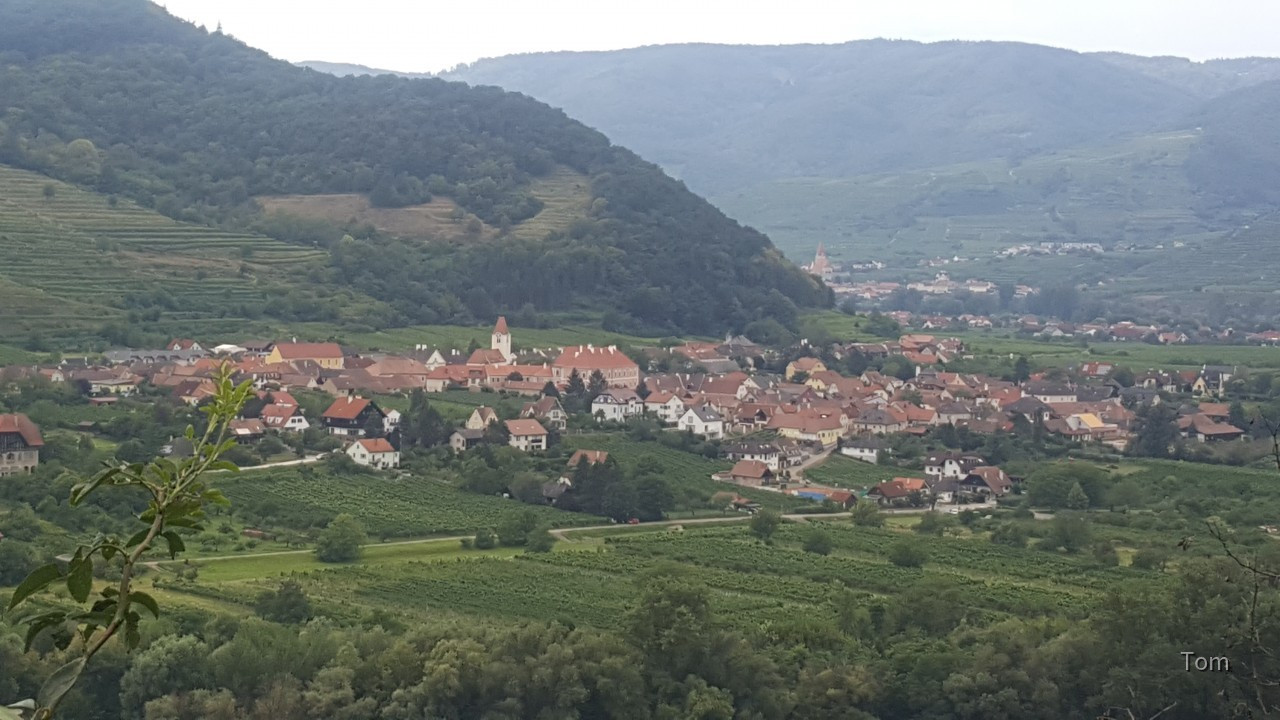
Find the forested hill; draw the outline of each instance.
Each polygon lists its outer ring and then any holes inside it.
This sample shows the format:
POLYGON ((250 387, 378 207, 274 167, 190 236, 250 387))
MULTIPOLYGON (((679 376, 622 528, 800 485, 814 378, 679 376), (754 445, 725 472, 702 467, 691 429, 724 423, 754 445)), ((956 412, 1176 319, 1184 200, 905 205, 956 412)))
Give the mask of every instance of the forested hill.
POLYGON ((559 111, 519 94, 432 79, 336 77, 280 62, 229 37, 190 25, 143 0, 3 0, 0 4, 0 163, 31 169, 102 192, 127 196, 176 219, 261 229, 289 241, 330 248, 329 279, 389 303, 392 323, 486 320, 499 311, 531 306, 542 311, 586 307, 604 309, 616 328, 713 333, 744 326, 766 314, 787 322, 799 307, 829 304, 831 293, 782 259, 765 236, 735 223, 657 168, 559 111), (334 193, 361 194, 381 209, 413 206, 443 198, 490 229, 465 242, 422 236, 397 241, 363 228, 347 228, 356 237, 346 240, 313 223, 262 222, 259 198, 334 193), (524 227, 545 209, 533 186, 557 172, 581 178, 588 194, 582 207, 538 233, 524 227))
POLYGON ((744 46, 692 45, 655 46, 614 52, 526 54, 483 60, 450 73, 446 77, 523 92, 561 108, 674 171, 698 191, 713 194, 779 177, 835 177, 941 165, 991 157, 1031 153, 1092 141, 1101 137, 1156 128, 1191 104, 1191 91, 1093 56, 1035 45, 989 42, 919 43, 871 39, 838 45, 744 46))

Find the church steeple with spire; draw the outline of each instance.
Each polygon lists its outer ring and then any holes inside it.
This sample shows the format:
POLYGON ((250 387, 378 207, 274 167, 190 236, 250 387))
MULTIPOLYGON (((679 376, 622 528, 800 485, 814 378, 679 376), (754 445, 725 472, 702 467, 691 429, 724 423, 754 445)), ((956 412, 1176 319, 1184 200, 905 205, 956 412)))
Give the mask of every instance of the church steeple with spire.
POLYGON ((505 359, 509 361, 513 358, 511 347, 511 343, 512 339, 504 316, 500 316, 497 321, 491 335, 491 349, 500 351, 505 359))
POLYGON ((820 242, 817 249, 813 263, 804 268, 809 273, 828 281, 834 273, 834 269, 831 264, 827 256, 824 245, 820 242))

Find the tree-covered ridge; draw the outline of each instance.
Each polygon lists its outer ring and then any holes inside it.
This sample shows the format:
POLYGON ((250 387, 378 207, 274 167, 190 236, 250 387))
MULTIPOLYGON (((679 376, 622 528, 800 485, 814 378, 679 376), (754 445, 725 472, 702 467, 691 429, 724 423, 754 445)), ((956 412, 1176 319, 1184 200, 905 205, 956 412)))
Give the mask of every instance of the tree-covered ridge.
MULTIPOLYGON (((143 0, 10 1, 0 7, 0 160, 110 193, 127 195, 169 216, 190 221, 245 225, 256 219, 258 195, 358 192, 385 206, 416 204, 442 194, 493 226, 505 228, 536 215, 542 204, 528 192, 529 181, 562 165, 591 178, 592 211, 566 234, 514 246, 504 238, 460 248, 389 242, 357 231, 350 252, 335 252, 333 281, 353 285, 397 307, 386 323, 472 320, 529 303, 541 310, 583 306, 615 308, 616 325, 709 332, 750 322, 765 303, 809 306, 829 303, 829 292, 780 259, 765 236, 733 222, 655 167, 557 110, 516 94, 436 80, 339 78, 290 66, 223 35, 192 27, 143 0)), ((289 239, 306 243, 337 244, 310 227, 289 239)))

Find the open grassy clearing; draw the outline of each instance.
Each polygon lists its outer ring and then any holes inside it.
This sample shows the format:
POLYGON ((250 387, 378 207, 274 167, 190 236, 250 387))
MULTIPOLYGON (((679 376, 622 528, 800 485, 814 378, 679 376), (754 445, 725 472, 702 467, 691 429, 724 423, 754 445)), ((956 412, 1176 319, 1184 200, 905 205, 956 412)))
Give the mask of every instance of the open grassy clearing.
POLYGON ((924 472, 885 465, 872 464, 833 452, 820 464, 806 470, 804 474, 805 479, 816 484, 855 489, 864 489, 892 479, 896 477, 924 477, 924 472))

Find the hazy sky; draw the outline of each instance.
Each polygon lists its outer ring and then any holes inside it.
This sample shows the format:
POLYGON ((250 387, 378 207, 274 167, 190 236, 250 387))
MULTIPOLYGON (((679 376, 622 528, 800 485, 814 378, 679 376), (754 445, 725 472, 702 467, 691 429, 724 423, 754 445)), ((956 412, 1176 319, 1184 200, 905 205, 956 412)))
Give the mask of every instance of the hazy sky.
POLYGON ((1023 41, 1087 51, 1117 50, 1146 55, 1176 55, 1199 60, 1222 57, 1280 56, 1280 0, 776 0, 302 0, 160 0, 173 14, 212 28, 221 22, 226 32, 281 59, 346 62, 402 71, 433 72, 485 57, 536 51, 617 49, 644 45, 690 42, 757 44, 830 43, 877 37, 933 41, 954 39, 1023 41))

